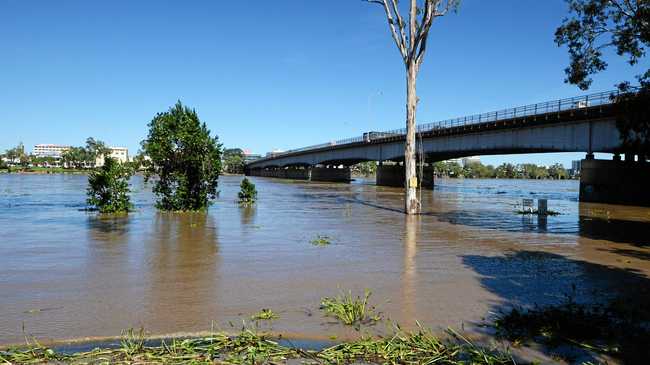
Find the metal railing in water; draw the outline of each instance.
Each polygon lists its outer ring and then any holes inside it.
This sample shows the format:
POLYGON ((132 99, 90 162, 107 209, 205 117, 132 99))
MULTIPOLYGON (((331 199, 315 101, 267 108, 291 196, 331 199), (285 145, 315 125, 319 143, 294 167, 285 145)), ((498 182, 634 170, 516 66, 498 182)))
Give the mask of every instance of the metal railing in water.
MULTIPOLYGON (((501 110, 497 111, 451 119, 430 123, 416 125, 416 133, 423 133, 440 130, 471 125, 537 115, 574 110, 578 110, 589 107, 612 104, 620 91, 608 91, 575 97, 556 100, 501 110)), ((290 154, 329 147, 363 142, 368 141, 365 135, 354 137, 285 151, 262 159, 275 158, 290 154)), ((371 132, 377 134, 379 138, 372 138, 373 141, 406 135, 406 128, 392 130, 381 132, 371 132)))

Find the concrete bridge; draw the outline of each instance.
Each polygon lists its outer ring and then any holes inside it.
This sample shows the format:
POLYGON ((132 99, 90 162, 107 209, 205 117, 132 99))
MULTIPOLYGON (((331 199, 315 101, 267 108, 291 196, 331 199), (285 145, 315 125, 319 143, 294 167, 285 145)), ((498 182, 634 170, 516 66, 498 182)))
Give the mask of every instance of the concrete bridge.
MULTIPOLYGON (((546 152, 585 152, 581 185, 581 200, 626 203, 638 203, 641 195, 650 205, 650 195, 641 188, 635 187, 648 183, 650 179, 644 180, 648 170, 645 164, 645 157, 639 158, 640 162, 633 162, 635 156, 627 154, 624 163, 618 154, 625 154, 616 125, 616 116, 612 100, 618 93, 613 91, 551 101, 417 126, 417 148, 425 165, 420 179, 422 186, 433 188, 433 169, 429 164, 447 159, 479 155, 537 153, 546 152), (614 161, 593 160, 593 152, 615 153, 614 161), (632 172, 636 186, 621 188, 622 184, 632 172), (622 178, 612 180, 611 173, 622 178)), ((358 137, 306 147, 272 155, 249 163, 246 167, 247 175, 319 181, 351 181, 350 166, 365 161, 375 161, 379 163, 377 174, 377 185, 404 186, 404 168, 400 165, 404 158, 405 128, 383 132, 368 132, 358 137)))

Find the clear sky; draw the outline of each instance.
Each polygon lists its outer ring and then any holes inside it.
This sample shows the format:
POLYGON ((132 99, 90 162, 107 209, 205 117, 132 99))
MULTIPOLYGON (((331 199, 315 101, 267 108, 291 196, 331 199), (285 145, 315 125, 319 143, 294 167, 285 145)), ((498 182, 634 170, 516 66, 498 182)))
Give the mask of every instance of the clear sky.
MULTIPOLYGON (((165 111, 178 100, 194 108, 226 147, 242 147, 262 154, 273 149, 289 149, 359 135, 366 131, 400 128, 404 126, 405 70, 390 36, 381 7, 356 0, 211 1, 123 0, 100 1, 74 0, 0 0, 0 151, 23 141, 29 151, 37 143, 81 145, 89 135, 115 146, 127 146, 133 154, 148 131, 146 125, 157 112, 165 111)), ((563 70, 568 62, 566 50, 555 47, 552 34, 567 12, 564 0, 463 0, 459 13, 438 19, 432 28, 428 53, 418 82, 420 102, 418 122, 422 123, 582 94, 576 87, 563 84, 563 70)), ((597 76, 591 91, 607 91, 622 79, 631 79, 642 68, 631 68, 618 58, 610 58, 610 70, 597 76)), ((529 161, 546 165, 556 161, 568 164, 582 153, 484 157, 490 163, 529 161)))

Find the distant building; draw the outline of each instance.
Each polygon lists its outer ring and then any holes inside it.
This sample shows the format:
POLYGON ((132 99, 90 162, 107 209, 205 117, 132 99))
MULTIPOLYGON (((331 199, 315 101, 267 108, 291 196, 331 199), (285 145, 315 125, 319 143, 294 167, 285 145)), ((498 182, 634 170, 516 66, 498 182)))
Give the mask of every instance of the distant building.
MULTIPOLYGON (((108 147, 111 151, 109 157, 113 158, 121 163, 129 162, 128 148, 124 147, 108 147)), ((104 156, 100 154, 96 159, 95 165, 100 167, 104 165, 104 156)))
POLYGON ((480 163, 481 161, 479 156, 471 156, 473 157, 468 157, 462 158, 461 162, 462 162, 461 166, 465 167, 471 164, 476 163, 480 163))
POLYGON ((61 158, 63 153, 71 148, 70 146, 51 144, 38 144, 33 147, 32 155, 39 157, 48 157, 61 158))
POLYGON ((460 159, 450 159, 443 162, 453 163, 456 163, 462 166, 462 160, 460 159))
POLYGON ((244 163, 248 163, 256 160, 261 158, 263 157, 259 154, 254 154, 249 150, 243 150, 244 163))
POLYGON ((579 175, 581 171, 581 160, 573 160, 572 162, 571 169, 569 172, 571 176, 575 176, 574 177, 579 175))
POLYGON ((286 151, 276 149, 271 152, 267 152, 266 157, 275 157, 285 152, 286 151))

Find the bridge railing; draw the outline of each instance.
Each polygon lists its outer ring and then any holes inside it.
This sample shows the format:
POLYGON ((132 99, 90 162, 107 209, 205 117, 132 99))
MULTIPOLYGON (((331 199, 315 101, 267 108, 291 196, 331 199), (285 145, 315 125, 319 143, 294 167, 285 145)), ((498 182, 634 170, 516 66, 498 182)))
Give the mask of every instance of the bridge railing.
MULTIPOLYGON (((416 125, 416 133, 422 133, 452 128, 524 117, 573 110, 580 110, 590 107, 611 104, 620 91, 609 91, 580 96, 533 104, 491 112, 450 119, 431 123, 422 124, 416 125)), ((288 154, 335 146, 364 142, 365 140, 364 135, 290 150, 276 154, 272 157, 278 157, 288 154)), ((372 138, 373 141, 389 138, 393 138, 401 135, 406 135, 406 128, 391 130, 377 133, 380 137, 372 138), (383 135, 388 137, 381 137, 383 135)))

